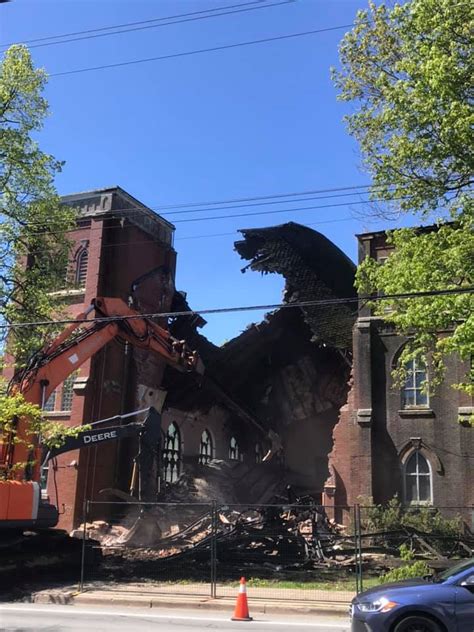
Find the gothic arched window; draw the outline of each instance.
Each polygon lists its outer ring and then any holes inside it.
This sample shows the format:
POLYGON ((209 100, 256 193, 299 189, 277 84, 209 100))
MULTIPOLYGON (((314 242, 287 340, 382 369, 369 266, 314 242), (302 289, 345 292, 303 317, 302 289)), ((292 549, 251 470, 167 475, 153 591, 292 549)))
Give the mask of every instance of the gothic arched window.
POLYGON ((83 248, 79 253, 76 258, 75 279, 75 284, 81 287, 85 286, 86 282, 88 266, 88 252, 87 248, 83 248))
POLYGON ((213 444, 212 437, 209 431, 206 429, 202 432, 201 438, 199 456, 199 464, 205 465, 211 461, 213 457, 213 444))
POLYGON ((181 472, 181 440, 179 428, 176 423, 172 422, 169 426, 165 437, 163 453, 163 470, 164 480, 169 483, 171 483, 177 480, 181 472))
POLYGON ((404 481, 405 501, 408 503, 427 503, 432 502, 432 473, 430 463, 418 449, 409 456, 404 465, 404 481))
POLYGON ((235 437, 231 437, 229 447, 229 459, 234 460, 240 460, 240 452, 238 443, 235 437))

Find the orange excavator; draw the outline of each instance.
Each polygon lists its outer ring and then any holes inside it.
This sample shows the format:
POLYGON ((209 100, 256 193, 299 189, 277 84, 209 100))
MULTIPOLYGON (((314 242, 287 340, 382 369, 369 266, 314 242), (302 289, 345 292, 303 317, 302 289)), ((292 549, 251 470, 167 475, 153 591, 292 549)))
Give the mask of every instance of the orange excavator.
MULTIPOLYGON (((204 370, 202 363, 197 353, 189 349, 184 341, 176 339, 166 330, 148 318, 128 307, 125 302, 117 298, 95 298, 88 310, 80 315, 49 345, 33 357, 27 367, 15 375, 10 386, 11 393, 21 393, 26 401, 43 407, 51 394, 65 379, 111 340, 118 337, 136 347, 159 354, 167 364, 181 371, 202 374, 204 370), (96 318, 87 318, 94 311, 96 318)), ((41 465, 44 448, 39 437, 32 435, 27 418, 15 419, 15 431, 0 437, 0 528, 30 529, 51 527, 57 524, 58 513, 56 508, 42 498, 40 485, 41 465)), ((111 435, 109 430, 103 430, 102 436, 108 431, 107 439, 120 438, 120 433, 111 435)))
MULTIPOLYGON (((198 353, 189 349, 185 341, 174 338, 169 332, 144 315, 132 309, 120 298, 95 298, 86 312, 80 314, 54 341, 32 357, 28 365, 14 376, 10 388, 12 393, 21 393, 27 401, 43 408, 55 388, 92 356, 114 338, 119 338, 134 346, 160 355, 167 364, 182 372, 192 372, 199 376, 204 376, 204 367, 198 353), (95 318, 88 318, 93 311, 95 318)), ((39 437, 32 434, 28 419, 20 418, 15 421, 15 431, 0 437, 0 529, 37 529, 54 527, 58 520, 57 508, 42 498, 40 483, 44 448, 39 437)), ((78 441, 67 439, 63 449, 56 450, 56 454, 93 443, 119 439, 123 436, 137 435, 148 440, 159 435, 159 429, 151 427, 160 423, 161 417, 157 414, 148 417, 144 425, 130 424, 128 431, 108 428, 87 434, 79 433, 78 441)), ((208 376, 204 379, 209 389, 244 421, 251 424, 266 437, 270 447, 263 461, 268 460, 281 449, 281 440, 276 433, 263 427, 257 419, 239 404, 213 379, 208 376)))

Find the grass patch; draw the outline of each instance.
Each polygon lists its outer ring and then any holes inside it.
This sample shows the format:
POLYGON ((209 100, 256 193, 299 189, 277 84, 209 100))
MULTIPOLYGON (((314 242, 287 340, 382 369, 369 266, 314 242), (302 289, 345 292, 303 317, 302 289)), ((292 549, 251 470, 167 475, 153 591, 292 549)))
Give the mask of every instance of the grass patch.
MULTIPOLYGON (((277 580, 254 578, 247 578, 247 587, 257 587, 273 589, 306 590, 305 591, 313 590, 332 591, 355 591, 355 579, 345 580, 323 581, 305 581, 277 580)), ((364 582, 364 588, 374 587, 381 582, 378 578, 367 578, 364 582)))

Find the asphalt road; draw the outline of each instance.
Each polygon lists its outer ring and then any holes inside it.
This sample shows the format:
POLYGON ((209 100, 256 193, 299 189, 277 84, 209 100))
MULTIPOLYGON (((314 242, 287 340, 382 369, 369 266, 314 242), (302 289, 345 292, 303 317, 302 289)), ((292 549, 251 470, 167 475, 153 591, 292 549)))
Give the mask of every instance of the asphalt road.
POLYGON ((0 631, 5 632, 127 632, 133 631, 142 632, 195 632, 202 630, 245 630, 257 632, 277 631, 288 632, 306 632, 310 630, 317 632, 349 632, 349 625, 346 619, 317 616, 299 616, 290 617, 261 615, 251 622, 229 622, 229 616, 222 613, 215 613, 178 610, 151 609, 117 608, 100 608, 86 607, 25 604, 0 604, 0 631))

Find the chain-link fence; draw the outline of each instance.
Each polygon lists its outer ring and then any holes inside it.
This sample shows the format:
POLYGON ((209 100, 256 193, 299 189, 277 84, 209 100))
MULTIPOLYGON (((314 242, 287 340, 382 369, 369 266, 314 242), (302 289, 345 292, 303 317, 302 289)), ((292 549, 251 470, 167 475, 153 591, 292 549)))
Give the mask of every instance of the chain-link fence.
POLYGON ((357 590, 354 522, 350 520, 352 509, 348 507, 326 509, 317 505, 242 505, 167 503, 86 502, 84 521, 78 533, 83 539, 83 563, 81 573, 81 589, 98 588, 104 589, 167 592, 174 594, 203 595, 214 597, 234 596, 236 583, 242 575, 246 577, 253 598, 286 599, 305 601, 323 600, 348 601, 357 590), (87 560, 98 559, 100 553, 100 563, 87 564, 87 560), (337 521, 346 516, 349 527, 337 521), (96 519, 100 515, 107 516, 107 520, 96 519))
POLYGON ((143 592, 150 591, 175 595, 198 595, 214 597, 234 596, 239 578, 245 576, 253 598, 301 601, 348 602, 355 593, 386 579, 432 573, 447 567, 453 560, 474 555, 474 539, 472 528, 474 508, 403 507, 396 501, 385 507, 323 507, 315 504, 275 505, 239 505, 180 503, 108 503, 86 502, 84 521, 78 533, 83 539, 83 562, 81 572, 81 590, 94 588, 143 592), (96 519, 106 515, 107 520, 96 519))

